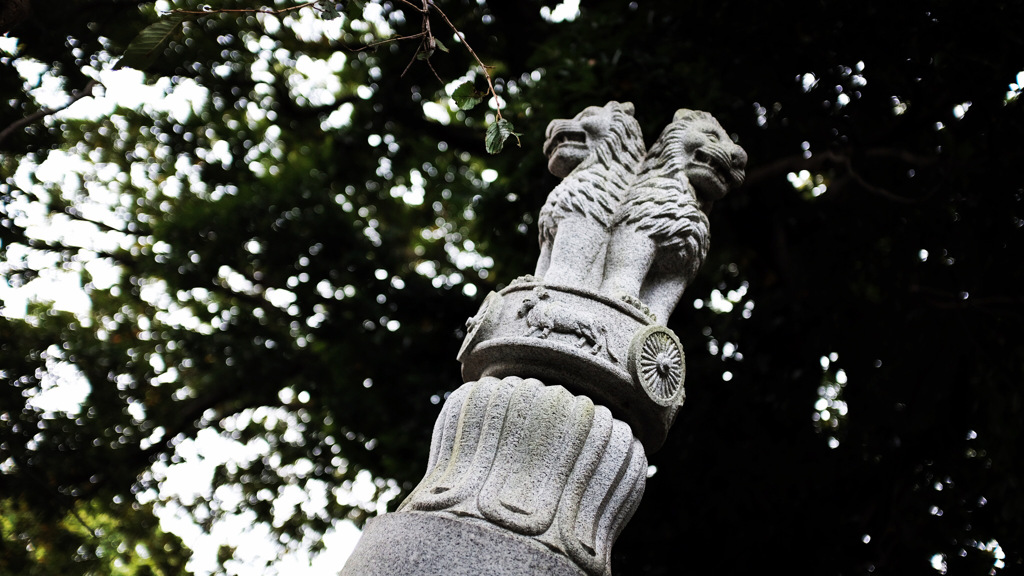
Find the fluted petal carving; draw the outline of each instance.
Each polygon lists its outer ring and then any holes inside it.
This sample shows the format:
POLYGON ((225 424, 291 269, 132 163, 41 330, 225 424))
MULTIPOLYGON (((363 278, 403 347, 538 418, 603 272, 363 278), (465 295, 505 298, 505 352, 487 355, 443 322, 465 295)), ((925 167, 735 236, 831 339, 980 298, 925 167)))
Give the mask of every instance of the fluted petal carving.
POLYGON ((537 535, 548 529, 553 521, 562 492, 586 439, 593 419, 594 405, 588 398, 574 396, 562 387, 546 387, 536 380, 526 380, 517 387, 515 401, 511 404, 505 430, 505 436, 479 499, 480 509, 489 520, 522 534, 537 535))
POLYGON ((595 405, 587 396, 577 396, 560 386, 546 386, 537 379, 487 378, 466 384, 450 396, 435 426, 429 470, 399 511, 428 511, 476 518, 537 541, 566 556, 590 574, 608 574, 611 545, 641 499, 648 465, 642 445, 635 439, 627 423, 614 419, 607 408, 595 405))
POLYGON ((506 417, 506 407, 514 391, 510 386, 502 386, 498 379, 488 379, 475 386, 463 385, 449 397, 435 426, 427 475, 402 506, 416 500, 416 510, 440 510, 452 508, 468 500, 480 491, 490 469, 506 417))

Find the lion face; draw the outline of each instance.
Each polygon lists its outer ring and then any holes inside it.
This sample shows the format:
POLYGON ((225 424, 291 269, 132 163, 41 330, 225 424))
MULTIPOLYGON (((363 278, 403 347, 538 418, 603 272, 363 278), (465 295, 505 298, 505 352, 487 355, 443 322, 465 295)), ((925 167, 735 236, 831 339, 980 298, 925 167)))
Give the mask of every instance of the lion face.
POLYGON ((684 173, 702 200, 713 201, 720 199, 728 192, 742 184, 747 158, 745 151, 733 142, 718 122, 707 113, 700 113, 681 109, 675 116, 674 120, 683 124, 682 143, 686 155, 684 173))
POLYGON ((591 153, 597 143, 608 137, 611 132, 614 111, 618 110, 632 116, 635 111, 631 103, 610 102, 602 107, 594 106, 588 107, 571 120, 557 119, 548 124, 543 151, 549 160, 548 166, 551 173, 563 179, 585 160, 591 153))

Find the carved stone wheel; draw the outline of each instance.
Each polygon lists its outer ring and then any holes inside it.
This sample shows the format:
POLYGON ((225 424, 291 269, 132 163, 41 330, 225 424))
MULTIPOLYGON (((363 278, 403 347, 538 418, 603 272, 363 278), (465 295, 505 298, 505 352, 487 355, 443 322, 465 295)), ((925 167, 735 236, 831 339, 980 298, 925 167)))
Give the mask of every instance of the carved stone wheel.
POLYGON ((685 360, 682 347, 674 333, 669 329, 659 326, 650 326, 638 332, 631 343, 629 355, 629 367, 635 382, 640 385, 653 401, 664 406, 681 405, 685 396, 683 386, 685 375, 685 360))

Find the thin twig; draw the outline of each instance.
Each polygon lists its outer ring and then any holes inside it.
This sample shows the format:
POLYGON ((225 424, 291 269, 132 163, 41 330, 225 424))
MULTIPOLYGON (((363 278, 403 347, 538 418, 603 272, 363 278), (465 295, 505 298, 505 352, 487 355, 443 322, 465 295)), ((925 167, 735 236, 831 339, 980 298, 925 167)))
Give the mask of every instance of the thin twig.
POLYGON ((938 161, 937 157, 918 154, 902 149, 881 147, 879 148, 870 148, 865 150, 863 155, 868 158, 878 157, 879 158, 893 158, 898 159, 908 164, 920 166, 926 166, 934 164, 938 161))
POLYGON ((425 34, 422 32, 413 35, 390 38, 368 44, 359 48, 352 48, 343 44, 346 50, 353 52, 358 52, 393 42, 411 39, 420 38, 425 34))
POLYGON ((90 80, 83 89, 75 93, 66 104, 60 107, 52 109, 43 108, 30 115, 16 121, 0 132, 0 142, 7 138, 11 133, 36 121, 47 116, 57 113, 66 109, 79 100, 92 95, 92 90, 99 82, 95 80, 90 80))
POLYGON ((418 57, 419 51, 415 52, 413 56, 408 63, 401 74, 400 77, 404 77, 405 75, 411 67, 418 57))
POLYGON ((421 42, 420 46, 414 54, 413 57, 407 65, 400 76, 404 77, 415 61, 423 53, 427 55, 424 59, 428 61, 433 52, 436 42, 432 35, 429 16, 429 7, 426 0, 422 0, 423 3, 420 36, 424 38, 421 42))
POLYGON ((78 521, 89 533, 93 538, 98 540, 100 537, 98 533, 87 523, 85 521, 72 506, 69 510, 70 512, 78 521))
POLYGON ((908 198, 900 196, 880 187, 874 185, 868 182, 853 168, 852 161, 848 155, 843 158, 843 164, 848 174, 852 178, 867 191, 892 201, 907 204, 913 204, 921 201, 923 199, 908 198))
MULTIPOLYGON (((867 191, 892 201, 907 204, 924 202, 932 193, 916 198, 911 198, 900 196, 870 183, 854 169, 850 154, 828 150, 823 152, 815 153, 811 158, 806 158, 801 155, 788 156, 763 165, 749 173, 744 183, 745 187, 756 186, 762 182, 786 173, 802 170, 817 171, 828 165, 838 166, 855 182, 867 191)), ((912 166, 922 167, 935 164, 939 157, 921 155, 908 151, 892 148, 869 148, 859 152, 861 157, 868 158, 893 158, 901 160, 912 166)))
POLYGON ((400 2, 409 6, 418 12, 422 13, 426 11, 426 9, 423 9, 419 7, 414 4, 409 0, 397 0, 400 2))
POLYGON ((278 15, 308 7, 314 6, 319 3, 319 0, 313 0, 302 4, 286 8, 278 9, 273 9, 265 7, 246 9, 226 9, 194 10, 174 9, 169 13, 204 15, 223 13, 258 13, 274 15, 278 15))
POLYGON ((481 60, 468 43, 464 35, 450 20, 447 16, 437 5, 433 0, 423 0, 427 4, 439 14, 460 39, 467 49, 477 62, 483 71, 491 94, 495 103, 496 119, 501 120, 500 102, 496 93, 488 68, 481 60))
POLYGON ((426 62, 428 66, 435 76, 435 77, 443 86, 445 83, 431 63, 430 59, 427 59, 426 62))
POLYGON ((421 26, 421 31, 427 36, 425 38, 427 58, 432 55, 436 47, 436 41, 432 34, 429 15, 429 7, 428 0, 423 0, 423 16, 421 26))
POLYGON ((101 230, 107 232, 112 232, 129 235, 129 233, 108 224, 85 217, 75 206, 68 206, 63 210, 63 214, 72 219, 97 226, 101 230))

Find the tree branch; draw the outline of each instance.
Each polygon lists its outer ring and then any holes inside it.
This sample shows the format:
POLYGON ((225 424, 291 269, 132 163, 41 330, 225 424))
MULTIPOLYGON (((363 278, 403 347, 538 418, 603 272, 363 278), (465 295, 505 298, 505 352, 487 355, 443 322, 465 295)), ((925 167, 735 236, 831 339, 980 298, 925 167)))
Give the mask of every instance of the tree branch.
POLYGON ((16 121, 0 132, 0 143, 14 132, 45 117, 59 112, 68 108, 76 102, 81 99, 92 95, 93 88, 100 82, 94 80, 90 80, 83 89, 74 93, 69 101, 64 105, 60 107, 51 109, 43 108, 30 115, 16 121))
POLYGON ((176 9, 169 11, 172 13, 198 15, 208 15, 222 13, 257 13, 275 15, 283 14, 304 8, 314 6, 319 3, 319 0, 314 0, 298 5, 280 9, 273 9, 265 7, 246 9, 219 9, 201 10, 197 11, 193 10, 176 9))
MULTIPOLYGON (((768 180, 789 173, 805 170, 813 172, 818 171, 828 165, 838 166, 859 185, 869 192, 895 202, 910 204, 921 202, 928 197, 909 198, 898 195, 872 184, 862 177, 853 167, 851 155, 829 150, 806 158, 802 155, 795 155, 777 159, 767 164, 761 165, 748 173, 744 186, 756 186, 768 180)), ((920 155, 909 151, 893 148, 870 148, 862 151, 861 155, 866 158, 878 158, 897 159, 909 165, 921 167, 932 165, 939 160, 935 157, 920 155)))
POLYGON ((112 232, 123 234, 130 234, 124 230, 119 229, 105 223, 90 219, 81 214, 79 210, 73 206, 68 206, 64 208, 63 213, 70 218, 79 221, 91 224, 97 226, 101 231, 112 232))
POLYGON ((483 72, 488 85, 489 91, 494 100, 495 106, 496 120, 501 120, 500 102, 496 93, 489 70, 489 67, 485 65, 469 44, 464 35, 451 21, 447 16, 437 5, 433 0, 424 0, 424 3, 428 5, 437 12, 460 39, 463 44, 476 61, 481 68, 483 72))
POLYGON ((416 34, 405 36, 389 38, 381 41, 374 42, 358 48, 352 48, 342 43, 342 46, 347 50, 354 52, 358 52, 377 47, 381 45, 404 40, 419 38, 424 37, 424 31, 416 34))

